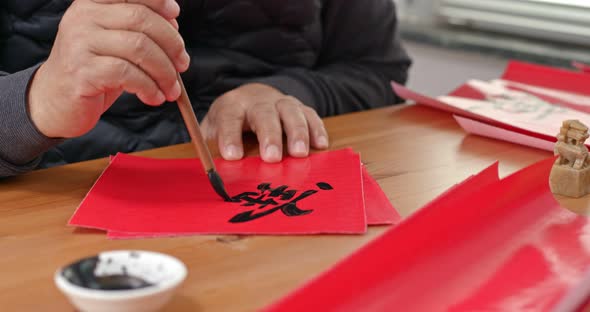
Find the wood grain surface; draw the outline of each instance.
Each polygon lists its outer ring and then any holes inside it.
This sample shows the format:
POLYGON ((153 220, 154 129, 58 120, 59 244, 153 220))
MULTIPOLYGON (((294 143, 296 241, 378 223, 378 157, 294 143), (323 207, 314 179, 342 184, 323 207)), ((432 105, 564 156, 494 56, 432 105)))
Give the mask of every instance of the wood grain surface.
MULTIPOLYGON (((61 266, 79 258, 114 249, 139 249, 163 252, 179 258, 188 266, 189 276, 165 310, 170 311, 249 311, 258 309, 285 295, 352 252, 387 230, 387 226, 371 227, 366 235, 281 236, 199 236, 176 238, 109 241, 103 232, 77 229, 66 226, 67 221, 107 164, 107 158, 37 171, 15 178, 0 180, 0 305, 4 311, 73 311, 72 307, 54 285, 53 274, 61 266)), ((458 127, 451 115, 420 106, 402 105, 325 119, 331 142, 331 149, 350 147, 361 154, 361 158, 401 214, 407 216, 450 187, 498 160, 502 176, 550 156, 551 153, 467 134, 458 127)), ((185 144, 137 153, 144 156, 164 158, 195 157, 194 147, 185 144)), ((258 149, 251 136, 247 141, 247 155, 255 155, 258 149)), ((218 156, 217 147, 210 145, 214 156, 218 156)))

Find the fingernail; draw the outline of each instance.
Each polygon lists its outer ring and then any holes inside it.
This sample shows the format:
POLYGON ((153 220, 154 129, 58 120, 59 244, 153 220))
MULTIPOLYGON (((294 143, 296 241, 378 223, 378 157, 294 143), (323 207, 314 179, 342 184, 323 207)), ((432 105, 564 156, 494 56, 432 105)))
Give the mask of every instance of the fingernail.
POLYGON ((297 140, 293 146, 293 152, 298 156, 303 156, 307 155, 307 149, 306 145, 303 141, 299 140, 298 142, 297 140))
POLYGON ((176 19, 171 19, 173 20, 170 20, 171 25, 177 30, 179 30, 179 25, 176 19))
POLYGON ((158 91, 156 97, 156 101, 157 103, 155 104, 161 104, 165 102, 166 101, 166 97, 165 97, 164 93, 163 93, 160 91, 158 91))
POLYGON ((326 137, 324 136, 320 136, 317 138, 317 142, 318 148, 327 148, 328 146, 328 141, 326 137))
POLYGON ((173 101, 174 101, 178 99, 179 98, 181 93, 181 89, 180 85, 178 81, 176 81, 173 87, 173 88, 170 93, 171 98, 168 100, 173 101))
POLYGON ((176 1, 174 0, 168 0, 166 4, 165 8, 167 12, 174 15, 178 15, 180 11, 180 7, 176 1))
POLYGON ((179 70, 182 71, 186 71, 188 68, 190 64, 190 57, 186 51, 183 51, 183 52, 180 57, 179 62, 179 66, 180 66, 179 70))
POLYGON ((236 146, 232 144, 231 144, 227 146, 226 146, 224 150, 225 157, 224 158, 228 160, 237 160, 242 158, 243 154, 242 150, 240 149, 236 146))
POLYGON ((264 157, 266 161, 271 162, 277 162, 281 160, 281 153, 276 145, 270 145, 266 147, 264 157))

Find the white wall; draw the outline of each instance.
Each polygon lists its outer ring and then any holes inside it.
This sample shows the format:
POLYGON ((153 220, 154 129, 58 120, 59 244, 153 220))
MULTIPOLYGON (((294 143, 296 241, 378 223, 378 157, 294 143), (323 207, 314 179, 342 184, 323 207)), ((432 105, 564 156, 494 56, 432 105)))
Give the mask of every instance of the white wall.
POLYGON ((409 22, 414 23, 432 24, 435 23, 438 9, 439 0, 392 0, 396 3, 398 10, 398 14, 401 20, 409 22))

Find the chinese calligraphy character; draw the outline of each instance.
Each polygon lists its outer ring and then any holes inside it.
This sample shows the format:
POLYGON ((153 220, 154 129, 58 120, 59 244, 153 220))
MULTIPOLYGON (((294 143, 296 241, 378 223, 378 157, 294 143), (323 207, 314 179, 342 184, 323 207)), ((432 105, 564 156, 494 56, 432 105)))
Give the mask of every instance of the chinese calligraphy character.
POLYGON ((318 190, 313 189, 302 192, 299 196, 295 197, 297 190, 289 189, 287 185, 282 185, 273 189, 269 183, 262 183, 257 186, 258 192, 245 192, 233 197, 232 201, 248 207, 259 205, 257 209, 263 209, 269 206, 273 208, 255 214, 255 209, 240 213, 231 218, 228 222, 235 223, 239 223, 251 221, 271 214, 279 210, 286 216, 290 217, 306 215, 314 211, 312 209, 304 210, 296 206, 298 202, 322 190, 331 190, 334 188, 329 184, 324 182, 320 182, 315 185, 320 189, 318 190), (280 203, 276 200, 284 202, 280 203))

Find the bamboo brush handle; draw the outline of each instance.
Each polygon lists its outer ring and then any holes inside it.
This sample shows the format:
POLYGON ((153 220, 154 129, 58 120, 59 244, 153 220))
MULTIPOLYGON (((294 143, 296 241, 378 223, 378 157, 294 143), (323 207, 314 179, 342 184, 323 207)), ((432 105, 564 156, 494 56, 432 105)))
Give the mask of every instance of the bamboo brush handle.
POLYGON ((180 74, 176 75, 181 88, 181 94, 177 101, 179 108, 192 142, 197 152, 203 166, 206 172, 215 170, 215 166, 208 147, 200 130, 198 122, 180 74))

